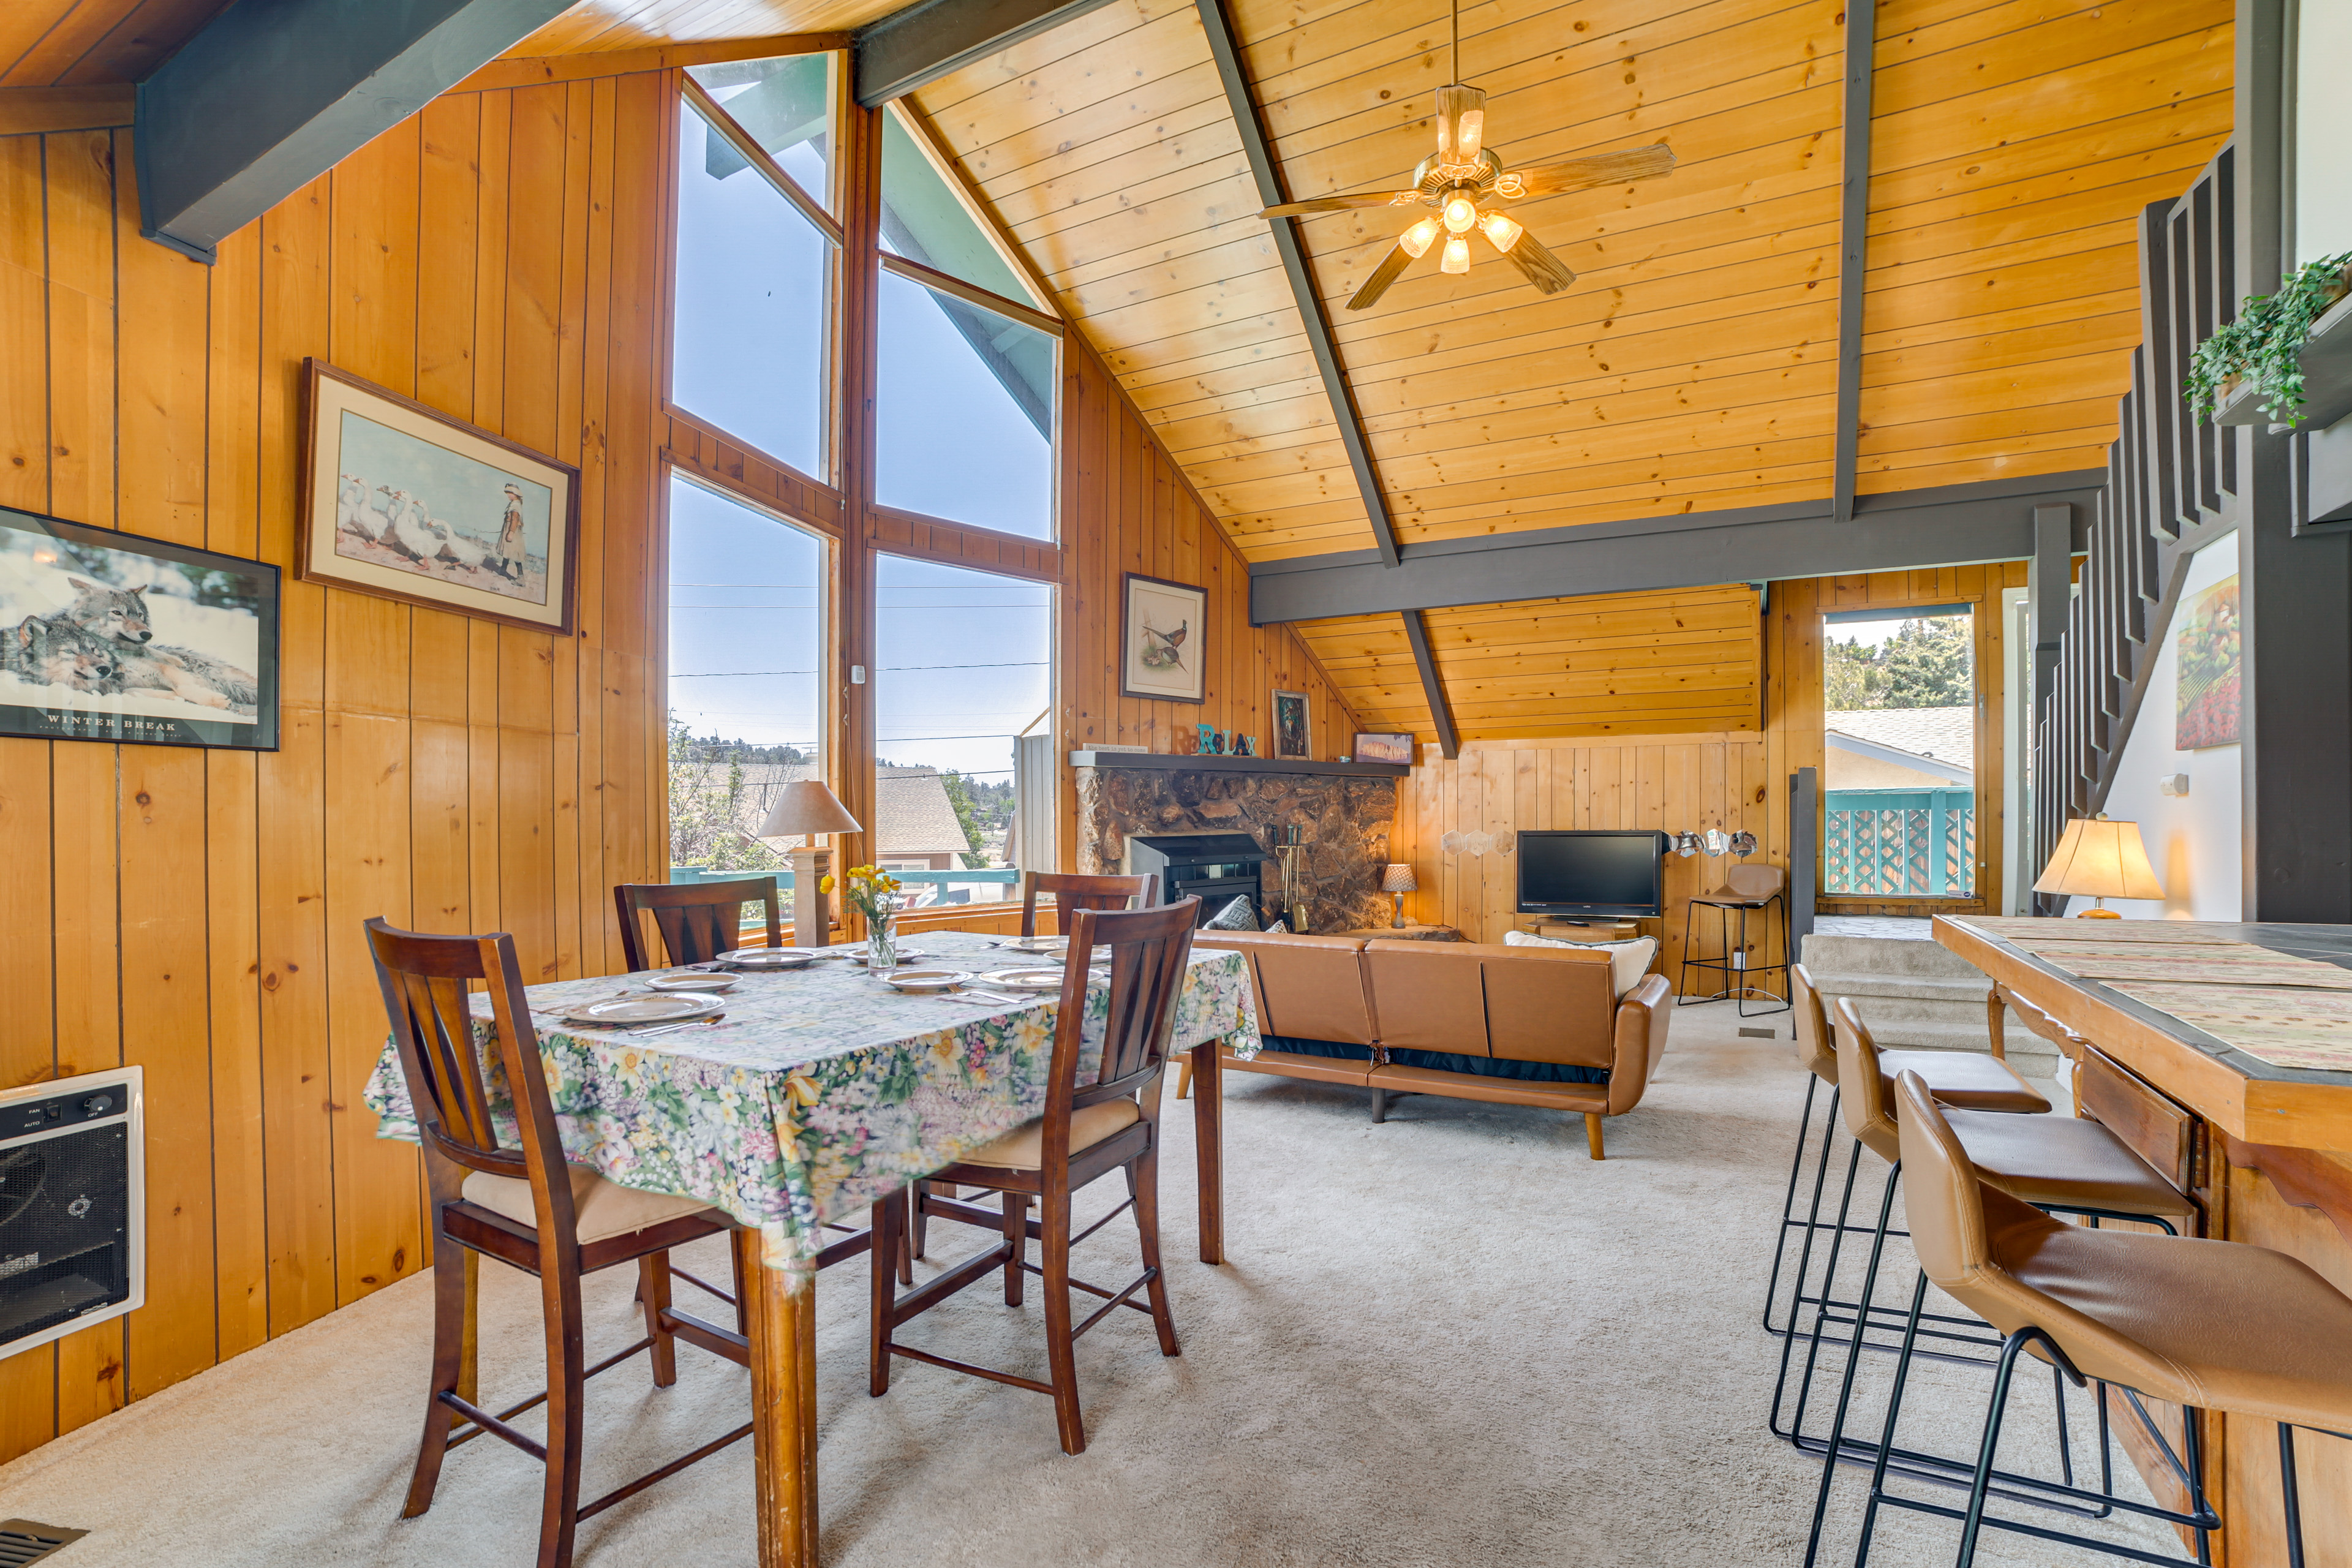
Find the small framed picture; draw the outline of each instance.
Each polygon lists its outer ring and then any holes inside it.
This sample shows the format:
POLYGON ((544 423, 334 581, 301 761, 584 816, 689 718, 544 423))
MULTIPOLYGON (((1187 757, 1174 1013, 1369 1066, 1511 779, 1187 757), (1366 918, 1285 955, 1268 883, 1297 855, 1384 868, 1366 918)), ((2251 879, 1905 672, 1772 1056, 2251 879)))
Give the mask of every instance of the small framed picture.
POLYGON ((278 747, 279 571, 268 563, 0 508, 0 736, 276 751, 278 747))
POLYGON ((1359 763, 1382 763, 1409 766, 1412 760, 1412 736, 1408 733, 1382 733, 1357 732, 1354 738, 1353 760, 1359 763))
POLYGON ((1122 649, 1122 695, 1131 698, 1194 702, 1205 701, 1206 595, 1204 589, 1131 573, 1125 574, 1122 649))
POLYGON ((1277 689, 1272 691, 1273 757, 1286 760, 1311 760, 1311 714, 1307 693, 1277 689))
POLYGON ((573 468, 313 359, 306 360, 306 416, 298 574, 301 579, 568 637, 573 630, 579 474, 573 468))

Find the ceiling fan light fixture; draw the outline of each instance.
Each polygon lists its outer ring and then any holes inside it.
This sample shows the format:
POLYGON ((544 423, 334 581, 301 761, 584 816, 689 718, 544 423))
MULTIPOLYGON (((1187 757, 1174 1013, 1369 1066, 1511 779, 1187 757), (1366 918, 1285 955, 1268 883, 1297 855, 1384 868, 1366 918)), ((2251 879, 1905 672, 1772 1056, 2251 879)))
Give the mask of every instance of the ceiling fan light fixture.
POLYGON ((1462 113, 1457 122, 1455 157, 1458 162, 1467 163, 1477 158, 1483 137, 1484 109, 1472 109, 1462 113))
POLYGON ((1499 211, 1482 214, 1479 222, 1485 235, 1499 252, 1508 253, 1525 233, 1524 226, 1499 211))
POLYGON ((1443 210, 1444 226, 1455 237, 1465 234, 1475 224, 1478 215, 1475 203, 1467 195, 1457 194, 1447 199, 1443 210))
POLYGON ((1409 226, 1400 237, 1398 243, 1408 256, 1416 259, 1425 254, 1441 231, 1440 221, 1433 217, 1425 217, 1409 226))
POLYGON ((1470 261, 1468 246, 1465 238, 1461 234, 1454 234, 1447 238, 1441 259, 1441 269, 1443 273, 1457 275, 1465 274, 1469 269, 1470 261))

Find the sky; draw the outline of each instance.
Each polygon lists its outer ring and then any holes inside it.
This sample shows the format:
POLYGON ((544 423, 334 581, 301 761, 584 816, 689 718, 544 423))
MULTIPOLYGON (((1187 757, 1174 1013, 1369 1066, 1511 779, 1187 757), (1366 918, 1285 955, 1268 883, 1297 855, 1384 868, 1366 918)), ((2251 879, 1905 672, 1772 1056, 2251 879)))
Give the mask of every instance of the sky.
MULTIPOLYGON (((822 295, 829 247, 789 203, 750 169, 715 182, 705 173, 705 125, 689 112, 682 128, 675 401, 798 468, 821 474, 822 295)), ((683 480, 675 480, 671 506, 671 698, 673 712, 698 734, 811 748, 820 729, 824 548, 817 538, 683 480)), ((1050 705, 1051 589, 1040 584, 884 555, 878 565, 876 691, 878 756, 893 763, 938 765, 1009 782, 1013 737, 1050 705)), ((877 498, 885 503, 1032 537, 1051 532, 1051 449, 923 289, 886 273, 882 282, 877 498)), ((804 142, 778 155, 781 167, 823 190, 822 157, 804 142)))

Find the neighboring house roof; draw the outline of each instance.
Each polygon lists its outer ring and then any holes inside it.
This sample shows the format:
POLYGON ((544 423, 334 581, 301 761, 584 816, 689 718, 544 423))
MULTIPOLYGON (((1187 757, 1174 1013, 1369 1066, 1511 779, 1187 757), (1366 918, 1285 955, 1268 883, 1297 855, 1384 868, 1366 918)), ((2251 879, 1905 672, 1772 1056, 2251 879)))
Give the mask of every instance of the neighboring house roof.
POLYGON ((1831 711, 1824 714, 1828 743, 1833 747, 1951 776, 1956 783, 1972 780, 1974 759, 1973 709, 1964 706, 1831 711))
MULTIPOLYGON (((877 769, 876 821, 870 825, 872 853, 882 858, 961 853, 969 847, 937 768, 885 766, 877 769)), ((778 791, 787 783, 819 776, 814 764, 745 763, 744 813, 740 824, 747 834, 757 835, 778 791)), ((797 838, 777 841, 786 848, 797 844, 797 838)))

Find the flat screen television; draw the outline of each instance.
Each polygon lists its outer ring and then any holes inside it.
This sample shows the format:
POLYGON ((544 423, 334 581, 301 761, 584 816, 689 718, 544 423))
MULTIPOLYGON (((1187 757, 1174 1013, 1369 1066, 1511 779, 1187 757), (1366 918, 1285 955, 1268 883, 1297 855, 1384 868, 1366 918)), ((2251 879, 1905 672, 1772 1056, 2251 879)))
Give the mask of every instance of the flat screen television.
POLYGON ((1558 830, 1520 832, 1517 837, 1517 912, 1570 916, 1655 917, 1663 913, 1663 861, 1668 846, 1665 834, 1654 831, 1558 830))

